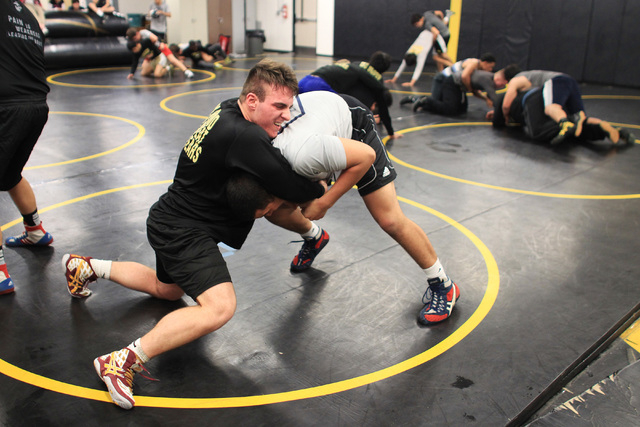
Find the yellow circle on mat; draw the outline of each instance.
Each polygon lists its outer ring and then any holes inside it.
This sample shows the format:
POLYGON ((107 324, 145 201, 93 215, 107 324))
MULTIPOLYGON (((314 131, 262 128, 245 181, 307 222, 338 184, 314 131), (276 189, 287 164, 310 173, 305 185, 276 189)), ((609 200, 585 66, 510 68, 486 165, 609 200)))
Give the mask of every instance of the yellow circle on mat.
MULTIPOLYGON (((202 119, 205 119, 209 116, 194 115, 182 112, 170 108, 166 105, 170 101, 181 97, 194 95, 203 93, 212 92, 220 92, 230 90, 239 90, 243 88, 239 87, 229 87, 225 88, 207 89, 182 93, 170 96, 164 99, 160 103, 160 107, 164 110, 170 113, 187 117, 202 119)), ((213 110, 216 105, 212 105, 210 110, 213 110)))
MULTIPOLYGON (((478 326, 490 311, 497 297, 499 288, 499 270, 495 259, 484 243, 469 230, 451 218, 426 206, 402 197, 397 197, 400 201, 422 210, 439 218, 452 226, 462 233, 473 243, 483 256, 487 269, 487 286, 484 296, 475 312, 454 332, 436 345, 423 352, 401 362, 380 370, 356 377, 315 387, 262 395, 235 397, 209 398, 182 398, 156 397, 136 395, 136 406, 171 408, 223 408, 256 406, 324 396, 353 389, 392 377, 422 364, 444 353, 462 340, 478 326)), ((112 402, 109 393, 105 390, 99 390, 78 386, 49 378, 27 371, 0 359, 0 373, 28 384, 63 394, 99 401, 112 402)), ((94 193, 63 202, 41 209, 41 213, 95 197, 111 194, 117 192, 170 183, 172 181, 158 181, 148 183, 117 188, 94 193)), ((2 226, 3 230, 21 222, 21 218, 2 226)))
MULTIPOLYGON (((602 195, 591 195, 569 194, 539 192, 492 185, 450 176, 413 165, 400 159, 389 153, 388 153, 391 160, 395 163, 420 172, 441 178, 461 183, 508 192, 537 196, 556 198, 581 199, 615 200, 640 198, 640 194, 602 195)), ((490 122, 461 122, 457 123, 453 123, 433 124, 409 128, 395 132, 397 134, 404 134, 421 130, 447 127, 470 126, 491 126, 490 122)), ((614 125, 640 129, 640 126, 615 123, 611 123, 614 125)))
POLYGON ((94 113, 74 112, 50 112, 49 114, 92 116, 120 120, 133 125, 138 129, 138 134, 131 140, 121 145, 110 150, 88 156, 55 163, 25 167, 24 170, 31 170, 63 165, 79 162, 92 159, 113 153, 129 146, 140 140, 145 135, 145 130, 143 126, 131 120, 115 116, 94 113))
POLYGON ((115 85, 81 84, 68 83, 55 80, 61 77, 72 75, 107 71, 124 70, 129 70, 129 67, 113 67, 111 68, 85 69, 63 72, 51 75, 47 79, 48 83, 60 86, 82 88, 92 88, 103 89, 101 88, 116 89, 145 88, 165 87, 180 86, 190 84, 198 84, 210 81, 217 77, 214 73, 204 70, 191 70, 195 73, 202 73, 209 76, 203 79, 171 83, 145 84, 115 85))

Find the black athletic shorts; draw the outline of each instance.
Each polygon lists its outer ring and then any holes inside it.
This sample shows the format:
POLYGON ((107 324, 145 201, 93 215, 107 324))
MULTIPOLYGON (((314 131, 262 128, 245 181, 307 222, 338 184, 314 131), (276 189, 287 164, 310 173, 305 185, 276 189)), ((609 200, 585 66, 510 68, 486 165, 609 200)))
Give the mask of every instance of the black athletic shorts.
POLYGON ((159 280, 164 283, 175 283, 188 295, 195 300, 199 295, 216 285, 227 282, 231 282, 231 277, 226 264, 215 239, 202 230, 195 228, 182 228, 170 227, 147 218, 147 233, 148 239, 156 254, 156 273, 159 280))
POLYGON ((367 107, 355 98, 347 95, 341 95, 345 100, 349 106, 352 116, 352 121, 353 131, 351 139, 361 141, 373 148, 376 154, 375 162, 356 185, 361 196, 367 195, 381 188, 395 180, 397 173, 389 158, 385 147, 378 133, 373 115, 367 107))
POLYGON ((437 54, 447 53, 447 47, 450 36, 446 36, 448 37, 442 37, 444 44, 441 44, 441 40, 437 37, 433 44, 433 48, 437 54))
POLYGON ((544 103, 545 107, 551 104, 558 104, 564 109, 567 114, 572 115, 584 110, 584 107, 579 86, 576 80, 567 75, 560 75, 548 80, 544 84, 543 89, 544 103))
POLYGON ((49 109, 45 100, 40 102, 20 104, 0 104, 0 191, 8 191, 17 185, 22 180, 22 171, 29 158, 34 147, 47 121, 49 109))

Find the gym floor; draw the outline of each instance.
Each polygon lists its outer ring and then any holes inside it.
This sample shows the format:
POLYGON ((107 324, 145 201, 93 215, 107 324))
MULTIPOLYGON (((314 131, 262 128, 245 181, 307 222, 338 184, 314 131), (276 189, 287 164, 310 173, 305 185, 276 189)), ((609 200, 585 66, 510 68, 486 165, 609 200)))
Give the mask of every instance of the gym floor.
MULTIPOLYGON (((484 118, 485 103, 471 98, 468 113, 455 119, 416 112, 398 102, 408 92, 399 84, 391 88, 395 100, 391 110, 395 130, 405 136, 386 145, 399 174, 395 186, 404 212, 426 231, 450 277, 460 286, 461 296, 450 320, 431 328, 421 327, 416 319, 426 285, 423 273, 400 247, 374 223, 355 190, 344 196, 320 223, 332 237, 308 273, 291 274, 288 265, 300 246, 299 237, 259 219, 241 251, 223 248, 237 291, 238 309, 233 319, 217 332, 154 359, 146 365, 157 383, 135 376, 136 407, 128 412, 114 405, 92 366, 93 358, 125 346, 142 335, 169 311, 195 303, 187 297, 177 302, 159 301, 101 279, 91 287, 93 295, 85 300, 72 299, 67 292, 60 258, 68 253, 154 265, 154 255, 146 240, 145 222, 148 210, 172 180, 179 152, 190 135, 220 101, 237 96, 248 71, 260 58, 245 58, 214 72, 196 69, 194 80, 185 80, 181 72, 165 79, 141 78, 129 82, 126 67, 51 72, 50 118, 23 174, 32 183, 45 228, 55 236, 53 247, 34 249, 5 249, 5 257, 17 291, 0 299, 0 423, 10 426, 57 425, 264 425, 291 426, 544 425, 591 425, 599 420, 620 420, 620 425, 638 425, 637 386, 616 393, 603 391, 640 371, 635 362, 639 337, 630 326, 637 317, 640 296, 638 252, 640 248, 640 147, 613 147, 608 140, 586 145, 567 143, 554 147, 530 141, 516 131, 495 131, 484 118), (600 393, 581 394, 595 386, 600 393)), ((582 85, 588 114, 640 132, 640 89, 582 85)), ((7 193, 0 193, 0 224, 6 237, 22 233, 21 218, 7 193)), ((300 78, 333 59, 306 55, 268 54, 293 66, 300 78)), ((434 69, 422 76, 413 93, 428 94, 434 69)))

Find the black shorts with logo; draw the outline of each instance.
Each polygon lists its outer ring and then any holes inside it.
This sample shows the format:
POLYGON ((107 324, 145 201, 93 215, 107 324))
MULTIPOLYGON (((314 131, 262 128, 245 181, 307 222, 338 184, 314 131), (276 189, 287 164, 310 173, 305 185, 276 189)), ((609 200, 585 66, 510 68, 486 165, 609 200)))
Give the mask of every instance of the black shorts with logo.
POLYGON ((360 141, 368 145, 374 149, 376 156, 374 163, 356 185, 361 196, 367 195, 379 189, 392 182, 396 178, 397 174, 388 156, 386 149, 377 131, 375 120, 372 113, 366 106, 356 99, 347 95, 341 95, 348 105, 352 115, 352 121, 353 131, 351 139, 360 141))

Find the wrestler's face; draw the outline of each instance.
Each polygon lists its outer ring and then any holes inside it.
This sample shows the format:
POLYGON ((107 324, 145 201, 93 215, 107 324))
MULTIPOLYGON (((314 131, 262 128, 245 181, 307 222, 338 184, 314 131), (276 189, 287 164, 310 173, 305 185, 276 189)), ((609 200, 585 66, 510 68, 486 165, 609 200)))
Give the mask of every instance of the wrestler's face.
POLYGON ((257 210, 255 216, 256 219, 261 218, 265 216, 269 216, 275 211, 279 208, 280 208, 284 201, 284 200, 281 199, 276 197, 273 201, 268 204, 265 208, 257 210))
POLYGON ((504 72, 499 71, 494 74, 494 79, 493 77, 495 87, 499 89, 500 88, 504 87, 508 83, 504 76, 504 72))
POLYGON ((275 137, 283 124, 291 118, 290 109, 293 104, 293 94, 290 89, 283 87, 265 86, 265 95, 263 100, 261 101, 253 94, 249 94, 246 101, 250 101, 249 95, 252 95, 256 97, 253 100, 253 112, 251 121, 264 129, 271 139, 275 137))
POLYGON ((479 67, 481 70, 490 72, 493 71, 493 70, 495 66, 495 62, 481 61, 480 60, 479 67))

